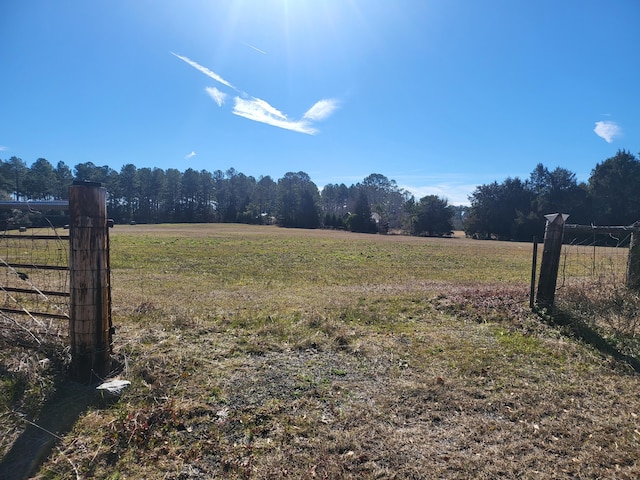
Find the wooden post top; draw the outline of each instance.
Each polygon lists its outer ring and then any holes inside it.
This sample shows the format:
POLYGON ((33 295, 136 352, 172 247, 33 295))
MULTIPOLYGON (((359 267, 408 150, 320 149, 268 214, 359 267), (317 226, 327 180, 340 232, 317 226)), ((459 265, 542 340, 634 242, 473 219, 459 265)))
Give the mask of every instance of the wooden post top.
POLYGON ((569 214, 553 213, 555 214, 549 214, 545 215, 545 217, 549 223, 553 224, 554 223, 558 223, 556 224, 562 225, 565 223, 569 216, 569 214))

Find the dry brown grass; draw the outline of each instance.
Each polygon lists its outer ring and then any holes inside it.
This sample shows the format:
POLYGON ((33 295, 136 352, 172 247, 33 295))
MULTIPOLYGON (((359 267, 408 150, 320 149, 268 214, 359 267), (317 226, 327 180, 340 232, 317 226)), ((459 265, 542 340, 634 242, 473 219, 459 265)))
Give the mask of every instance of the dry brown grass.
MULTIPOLYGON (((455 239, 427 239, 228 225, 115 227, 112 238, 115 351, 132 386, 117 403, 97 403, 86 410, 41 467, 37 478, 181 479, 240 478, 634 478, 640 477, 639 377, 630 367, 566 336, 528 311, 527 286, 531 253, 528 245, 455 239)), ((4 413, 1 424, 17 427, 15 415, 4 413)), ((20 410, 24 394, 13 395, 13 410, 20 410)), ((3 356, 4 373, 16 370, 7 356, 3 356)))

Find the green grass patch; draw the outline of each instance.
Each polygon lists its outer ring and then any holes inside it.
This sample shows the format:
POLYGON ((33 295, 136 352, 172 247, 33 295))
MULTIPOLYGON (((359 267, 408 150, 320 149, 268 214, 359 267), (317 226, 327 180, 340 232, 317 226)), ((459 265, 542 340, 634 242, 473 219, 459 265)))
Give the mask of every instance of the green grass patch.
MULTIPOLYGON (((335 231, 308 231, 237 225, 116 226, 111 233, 115 354, 125 367, 120 374, 133 384, 117 402, 92 406, 82 414, 38 472, 40 478, 365 478, 635 478, 639 472, 638 376, 623 364, 561 334, 529 311, 527 298, 531 251, 529 244, 353 234, 335 231)), ((21 362, 5 360, 6 371, 17 371, 21 362)), ((8 382, 2 398, 17 397, 8 382)))

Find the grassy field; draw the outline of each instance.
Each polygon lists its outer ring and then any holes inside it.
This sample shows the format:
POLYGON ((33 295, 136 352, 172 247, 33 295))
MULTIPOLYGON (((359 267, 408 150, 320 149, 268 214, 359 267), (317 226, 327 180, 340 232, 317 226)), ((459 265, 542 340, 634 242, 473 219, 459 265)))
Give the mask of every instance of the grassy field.
MULTIPOLYGON (((114 353, 121 367, 119 375, 133 384, 117 402, 93 401, 76 413, 71 430, 63 433, 35 476, 42 479, 93 478, 109 479, 310 478, 640 478, 640 378, 634 369, 544 321, 527 309, 532 246, 526 244, 478 241, 463 238, 435 239, 217 224, 211 225, 117 226, 111 231, 114 336, 114 353)), ((2 338, 0 443, 5 453, 57 386, 65 360, 54 340, 36 349, 18 345, 16 328, 2 338)))

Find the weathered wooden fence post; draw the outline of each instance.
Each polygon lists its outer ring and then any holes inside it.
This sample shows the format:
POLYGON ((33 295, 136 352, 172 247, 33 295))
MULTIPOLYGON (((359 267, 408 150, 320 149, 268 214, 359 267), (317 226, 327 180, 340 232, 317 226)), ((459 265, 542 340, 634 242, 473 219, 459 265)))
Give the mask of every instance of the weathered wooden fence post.
POLYGON ((71 375, 75 380, 85 383, 92 383, 106 377, 110 370, 111 342, 110 317, 110 288, 108 262, 108 239, 106 207, 106 190, 99 183, 85 182, 75 182, 69 187, 70 247, 69 263, 70 273, 70 321, 71 375))
POLYGON ((640 223, 636 222, 633 226, 634 228, 631 235, 627 267, 627 274, 626 283, 628 288, 635 291, 640 291, 640 223))
POLYGON ((535 306, 535 290, 536 280, 537 264, 537 260, 538 242, 536 237, 534 235, 533 240, 532 265, 531 273, 530 292, 530 308, 533 310, 535 306))
POLYGON ((546 224, 540 272, 536 302, 539 308, 552 308, 554 304, 555 292, 563 238, 564 225, 569 215, 557 213, 557 214, 544 215, 547 220, 546 224))

